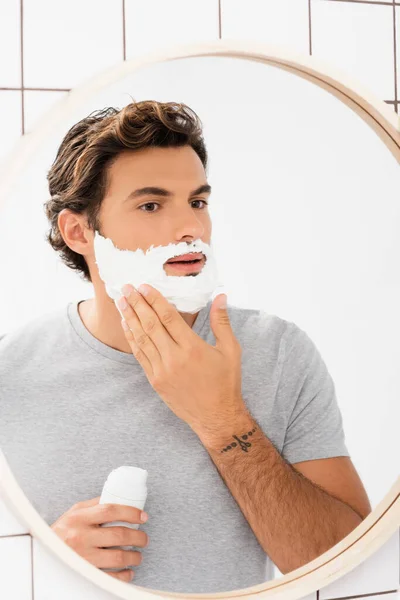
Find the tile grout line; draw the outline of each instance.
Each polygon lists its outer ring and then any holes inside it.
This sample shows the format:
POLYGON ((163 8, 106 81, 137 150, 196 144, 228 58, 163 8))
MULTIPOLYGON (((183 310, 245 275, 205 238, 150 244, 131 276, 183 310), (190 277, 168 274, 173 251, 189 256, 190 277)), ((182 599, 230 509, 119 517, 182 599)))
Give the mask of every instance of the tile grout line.
MULTIPOLYGON (((34 88, 26 87, 25 86, 24 91, 28 91, 49 92, 69 92, 71 91, 70 87, 69 89, 65 88, 34 88)), ((0 87, 0 91, 22 91, 20 87, 0 87)), ((394 99, 392 100, 383 100, 386 104, 393 105, 395 105, 398 100, 394 99)))
POLYGON ((382 595, 387 595, 395 593, 397 594, 398 590, 396 589, 392 589, 394 590, 388 590, 370 593, 365 593, 357 595, 334 597, 330 597, 326 599, 329 600, 351 600, 359 598, 362 599, 362 598, 371 597, 382 595))
POLYGON ((395 90, 394 88, 395 96, 395 112, 398 113, 398 97, 397 74, 397 40, 396 9, 396 5, 394 0, 393 1, 393 31, 394 53, 394 82, 395 90))
POLYGON ((31 536, 31 590, 32 600, 34 600, 34 563, 33 554, 34 550, 33 545, 33 537, 31 534, 30 538, 31 536))
MULTIPOLYGON (((25 96, 24 92, 27 90, 36 91, 70 91, 70 89, 54 88, 25 88, 24 83, 24 60, 23 29, 23 0, 20 0, 20 38, 21 60, 21 88, 16 88, 0 87, 0 91, 7 91, 12 90, 17 91, 21 91, 21 116, 22 136, 25 132, 25 96)), ((395 99, 384 101, 388 104, 393 104, 396 113, 398 113, 398 97, 397 74, 397 51, 396 28, 396 12, 395 7, 399 5, 395 0, 384 2, 377 2, 373 0, 324 0, 332 2, 341 2, 389 6, 393 6, 393 31, 394 43, 395 99)), ((123 38, 123 60, 126 60, 126 25, 125 0, 122 0, 123 38)), ((312 31, 311 8, 311 0, 308 0, 309 44, 309 52, 312 56, 312 31)), ((218 0, 219 39, 222 39, 222 10, 221 6, 222 0, 218 0)))
MULTIPOLYGON (((375 0, 325 0, 323 1, 334 2, 340 2, 358 4, 368 4, 380 6, 392 6, 393 0, 392 1, 388 0, 383 2, 379 2, 375 0)), ((394 1, 395 6, 396 5, 400 5, 400 2, 398 2, 394 1)))
MULTIPOLYGON (((23 90, 26 91, 32 91, 51 92, 70 92, 72 88, 42 88, 28 87, 24 87, 23 90)), ((22 91, 22 87, 0 87, 0 91, 22 91)))
POLYGON ((12 538, 17 537, 22 537, 30 535, 29 533, 19 533, 21 534, 0 535, 0 539, 12 538))
POLYGON ((21 70, 21 123, 22 136, 25 134, 25 109, 24 86, 24 57, 23 34, 23 0, 20 0, 20 46, 21 58, 20 62, 21 70))
POLYGON ((126 19, 125 8, 126 8, 125 4, 125 0, 122 0, 122 14, 123 34, 123 60, 126 61, 126 19))

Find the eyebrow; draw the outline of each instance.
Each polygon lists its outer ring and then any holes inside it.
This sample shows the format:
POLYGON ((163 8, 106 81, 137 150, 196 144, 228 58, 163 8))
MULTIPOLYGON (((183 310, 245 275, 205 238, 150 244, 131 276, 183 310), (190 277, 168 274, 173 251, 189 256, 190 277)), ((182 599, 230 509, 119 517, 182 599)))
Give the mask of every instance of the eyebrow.
MULTIPOLYGON (((173 193, 167 189, 158 187, 148 186, 132 191, 124 201, 125 202, 132 199, 135 199, 142 196, 149 195, 167 197, 172 197, 173 193)), ((204 184, 199 187, 190 193, 189 197, 204 193, 211 193, 211 186, 207 184, 204 184)))

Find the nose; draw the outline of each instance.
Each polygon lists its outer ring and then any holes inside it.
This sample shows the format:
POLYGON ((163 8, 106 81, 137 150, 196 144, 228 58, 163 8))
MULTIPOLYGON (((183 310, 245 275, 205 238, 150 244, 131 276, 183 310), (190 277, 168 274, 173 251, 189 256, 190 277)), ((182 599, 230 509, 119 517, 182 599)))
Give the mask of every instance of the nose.
POLYGON ((193 239, 202 238, 205 230, 204 225, 196 213, 196 210, 188 206, 187 210, 180 208, 177 212, 174 230, 175 228, 175 239, 179 241, 184 241, 184 238, 189 237, 193 239))

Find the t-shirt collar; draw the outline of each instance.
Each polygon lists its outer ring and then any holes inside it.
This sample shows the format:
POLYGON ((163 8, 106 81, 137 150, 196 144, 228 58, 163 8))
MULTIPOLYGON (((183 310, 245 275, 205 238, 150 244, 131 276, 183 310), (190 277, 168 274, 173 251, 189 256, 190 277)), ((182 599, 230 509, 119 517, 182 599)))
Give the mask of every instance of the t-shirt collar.
MULTIPOLYGON (((133 354, 123 352, 111 347, 97 339, 85 326, 79 314, 78 307, 83 300, 70 302, 67 307, 67 315, 70 323, 76 335, 86 344, 99 354, 112 360, 122 363, 134 365, 141 367, 140 363, 136 359, 133 354)), ((205 324, 208 320, 212 300, 209 300, 206 306, 202 308, 199 312, 192 328, 195 333, 199 335, 202 331, 205 324)))

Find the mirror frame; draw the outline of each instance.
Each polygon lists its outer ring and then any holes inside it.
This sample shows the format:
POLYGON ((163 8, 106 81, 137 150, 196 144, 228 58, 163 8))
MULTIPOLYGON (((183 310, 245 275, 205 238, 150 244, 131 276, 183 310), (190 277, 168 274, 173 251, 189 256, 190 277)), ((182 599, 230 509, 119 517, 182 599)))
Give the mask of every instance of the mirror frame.
MULTIPOLYGON (((298 54, 277 47, 250 41, 226 40, 176 46, 120 63, 93 77, 71 91, 37 122, 35 129, 21 138, 1 167, 0 190, 0 208, 9 191, 31 157, 58 125, 90 96, 139 69, 156 63, 187 58, 215 56, 243 59, 262 63, 280 68, 308 80, 335 96, 363 119, 374 131, 400 164, 400 120, 393 110, 366 88, 343 72, 311 56, 298 54)), ((123 600, 150 600, 156 598, 192 598, 223 599, 266 597, 282 600, 295 600, 318 590, 347 574, 374 553, 393 535, 400 525, 400 476, 383 499, 356 529, 325 553, 303 566, 279 578, 253 587, 212 594, 171 593, 124 583, 113 578, 95 567, 81 557, 58 537, 30 503, 15 479, 4 455, 0 450, 0 495, 9 509, 27 528, 30 534, 67 566, 103 590, 123 600)))

